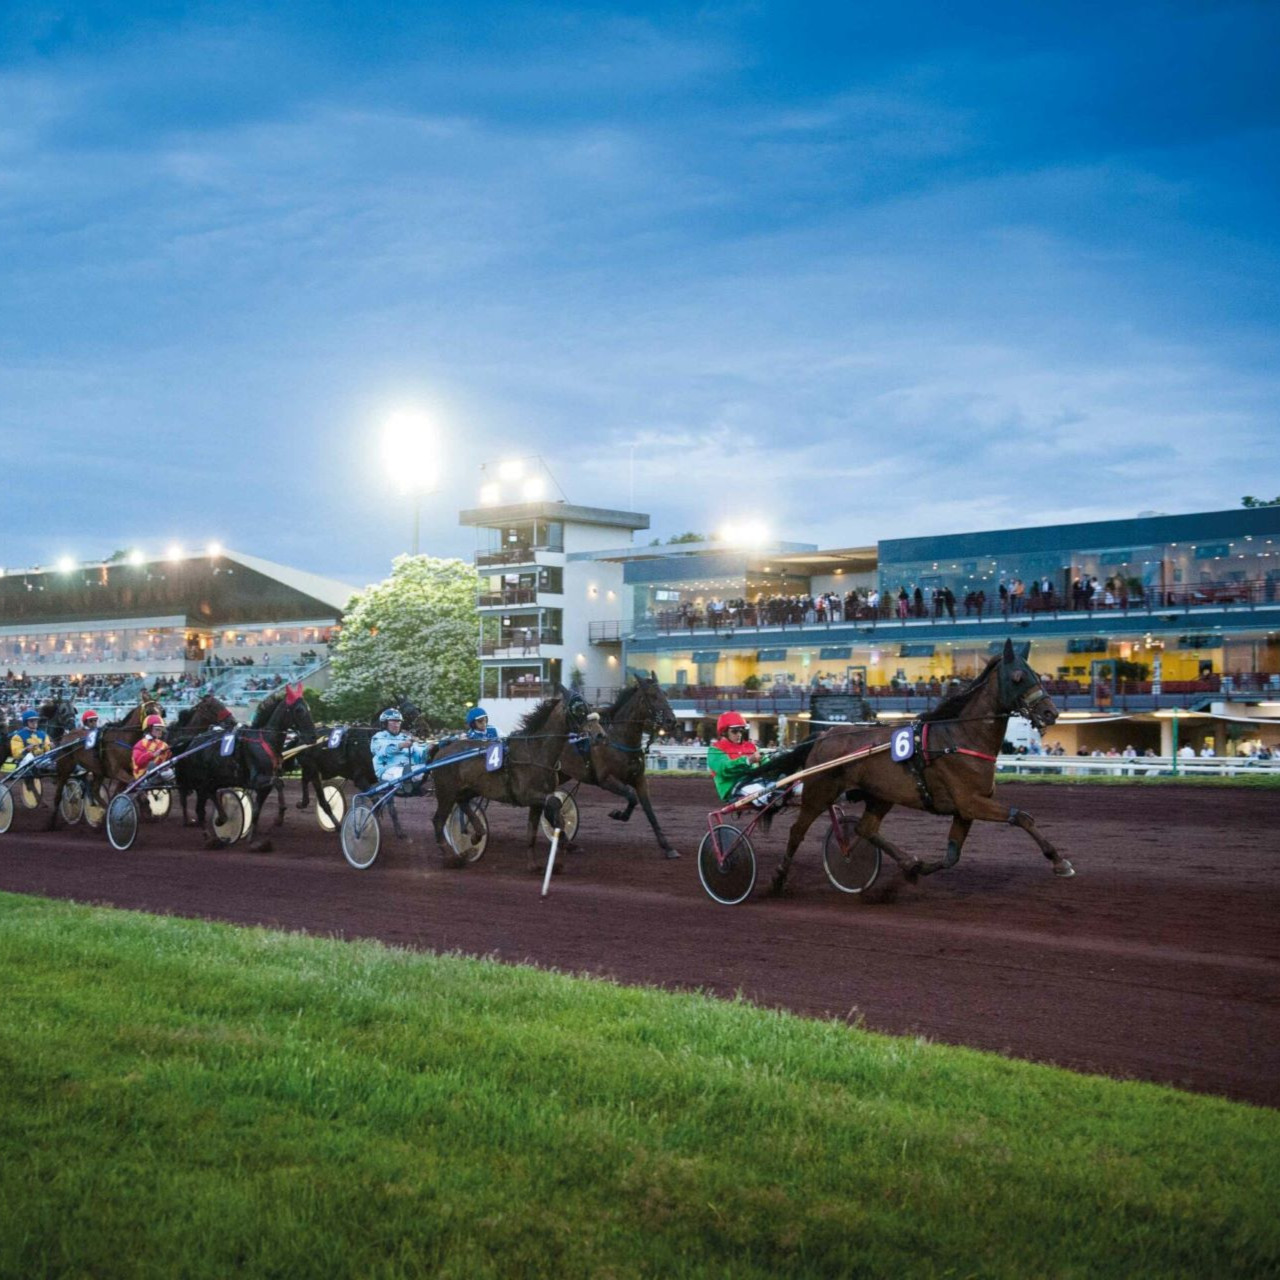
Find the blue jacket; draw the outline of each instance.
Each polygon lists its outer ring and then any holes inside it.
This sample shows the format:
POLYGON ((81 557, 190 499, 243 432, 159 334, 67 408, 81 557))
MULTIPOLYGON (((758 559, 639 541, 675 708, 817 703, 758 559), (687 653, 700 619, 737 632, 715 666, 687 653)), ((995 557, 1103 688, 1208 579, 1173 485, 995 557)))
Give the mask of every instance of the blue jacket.
POLYGON ((373 735, 370 744, 374 769, 381 781, 391 769, 398 767, 405 769, 424 762, 429 744, 416 742, 411 734, 405 733, 394 735, 384 729, 373 735))

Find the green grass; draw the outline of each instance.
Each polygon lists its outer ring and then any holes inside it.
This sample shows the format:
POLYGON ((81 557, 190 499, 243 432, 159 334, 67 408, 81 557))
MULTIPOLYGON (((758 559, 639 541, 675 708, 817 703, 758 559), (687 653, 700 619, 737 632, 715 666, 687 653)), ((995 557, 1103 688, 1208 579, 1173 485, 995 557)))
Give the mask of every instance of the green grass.
POLYGON ((690 995, 674 996, 485 962, 0 895, 0 1275, 169 1276, 795 1276, 808 1275, 1183 1276, 1272 1275, 1280 1265, 1280 1113, 1145 1085, 1113 1082, 690 995))

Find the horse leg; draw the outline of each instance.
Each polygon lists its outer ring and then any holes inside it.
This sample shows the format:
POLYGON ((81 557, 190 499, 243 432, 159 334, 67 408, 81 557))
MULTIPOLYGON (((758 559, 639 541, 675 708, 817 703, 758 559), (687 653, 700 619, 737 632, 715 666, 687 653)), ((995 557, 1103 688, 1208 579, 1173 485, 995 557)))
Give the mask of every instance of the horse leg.
POLYGON ((855 832, 897 863, 908 881, 915 884, 925 865, 920 860, 906 854, 886 838, 879 834, 879 829, 884 819, 893 807, 892 802, 880 801, 868 801, 864 813, 855 827, 855 832))
POLYGON ((388 800, 386 807, 391 816, 396 837, 405 841, 408 837, 400 821, 394 797, 388 800))
POLYGON ((634 791, 637 796, 659 844, 664 858, 670 860, 678 859, 680 855, 666 837, 662 830, 654 812, 648 790, 647 779, 642 775, 635 785, 634 791))
POLYGON ((967 816, 971 819, 1004 823, 1021 828, 1033 839, 1043 854, 1051 862, 1054 875, 1069 877, 1075 874, 1072 864, 1062 856, 1051 843, 1040 834, 1031 815, 1014 807, 1008 807, 993 796, 975 798, 966 802, 967 816))
POLYGON ((792 826, 784 855, 774 874, 770 889, 770 894, 777 895, 782 892, 793 858, 810 826, 824 809, 825 805, 811 803, 809 796, 803 795, 800 812, 792 826))
MULTIPOLYGON (((258 823, 265 805, 269 798, 276 781, 272 779, 256 787, 253 792, 253 801, 251 806, 252 818, 250 835, 256 835, 258 823)), ((261 837, 249 845, 252 852, 267 852, 273 850, 273 841, 268 837, 261 837)), ((283 821, 283 808, 281 808, 280 821, 283 821)))
POLYGON ((950 827, 945 855, 941 860, 920 863, 917 871, 918 875, 930 875, 942 870, 951 868, 959 859, 961 850, 971 828, 974 819, 956 815, 953 819, 950 827))

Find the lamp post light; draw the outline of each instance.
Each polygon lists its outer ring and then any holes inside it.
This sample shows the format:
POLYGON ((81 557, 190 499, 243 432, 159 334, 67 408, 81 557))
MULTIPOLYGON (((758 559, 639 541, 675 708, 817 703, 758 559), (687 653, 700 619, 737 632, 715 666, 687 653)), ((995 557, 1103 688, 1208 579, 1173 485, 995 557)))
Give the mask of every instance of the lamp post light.
POLYGON ((435 423, 425 412, 415 409, 401 409, 392 414, 385 424, 383 432, 383 454, 388 473, 396 488, 410 497, 413 509, 412 555, 418 556, 420 548, 420 510, 422 497, 434 491, 438 480, 440 447, 435 423))

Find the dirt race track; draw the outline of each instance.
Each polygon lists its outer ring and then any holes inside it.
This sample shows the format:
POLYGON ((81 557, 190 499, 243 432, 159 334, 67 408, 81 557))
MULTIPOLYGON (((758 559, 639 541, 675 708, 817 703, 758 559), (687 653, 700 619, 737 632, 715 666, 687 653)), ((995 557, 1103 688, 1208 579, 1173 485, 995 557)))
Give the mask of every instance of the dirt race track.
MULTIPOLYGON (((713 789, 703 780, 662 780, 655 785, 655 806, 684 858, 662 862, 639 811, 626 827, 607 818, 612 798, 583 789, 580 852, 568 855, 546 901, 539 899, 540 879, 525 871, 522 813, 492 806, 490 849, 472 869, 445 869, 426 838, 428 802, 401 801, 412 840, 385 839, 379 861, 365 873, 352 870, 310 815, 291 810, 271 852, 205 851, 199 831, 181 829, 176 818, 143 827, 133 851, 120 855, 84 826, 50 835, 40 828, 49 812, 20 813, 0 845, 0 889, 147 910, 476 954, 672 988, 700 988, 810 1015, 860 1019, 872 1029, 967 1045, 1090 1072, 1154 1081, 1272 1106, 1280 1105, 1280 791, 1008 784, 1001 794, 1031 813, 1077 868, 1076 878, 1059 880, 1025 834, 1004 826, 976 824, 959 866, 910 887, 895 874, 887 900, 871 905, 838 893, 825 880, 816 828, 803 847, 784 898, 769 898, 763 889, 780 853, 790 815, 759 843, 762 880, 750 902, 733 908, 713 904, 699 885, 695 854, 713 789)), ((902 847, 934 857, 942 852, 948 820, 895 810, 884 831, 902 847)))

